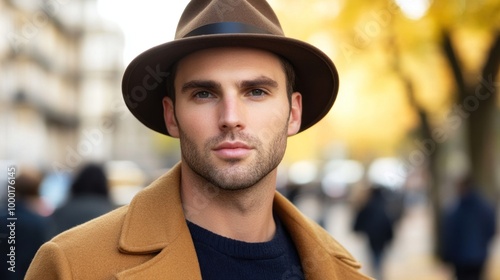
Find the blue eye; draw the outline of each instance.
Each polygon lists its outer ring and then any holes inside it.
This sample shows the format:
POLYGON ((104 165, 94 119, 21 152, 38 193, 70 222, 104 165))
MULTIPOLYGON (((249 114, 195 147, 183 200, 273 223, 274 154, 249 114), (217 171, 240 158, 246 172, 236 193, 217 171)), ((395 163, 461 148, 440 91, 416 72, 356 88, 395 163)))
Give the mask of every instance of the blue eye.
POLYGON ((207 91, 200 91, 195 93, 195 97, 205 99, 203 98, 207 98, 211 97, 211 93, 207 91))
POLYGON ((263 90, 259 89, 254 89, 250 91, 250 94, 253 96, 262 96, 266 93, 263 90))

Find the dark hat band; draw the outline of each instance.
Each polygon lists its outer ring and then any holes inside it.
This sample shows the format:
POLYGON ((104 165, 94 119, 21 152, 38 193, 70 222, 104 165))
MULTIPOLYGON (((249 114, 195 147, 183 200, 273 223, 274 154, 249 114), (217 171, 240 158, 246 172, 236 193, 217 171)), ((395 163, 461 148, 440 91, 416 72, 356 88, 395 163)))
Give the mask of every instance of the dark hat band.
POLYGON ((273 34, 267 31, 254 26, 238 22, 218 22, 220 23, 215 23, 204 25, 193 30, 183 37, 188 37, 204 35, 219 34, 247 33, 266 34, 273 34))

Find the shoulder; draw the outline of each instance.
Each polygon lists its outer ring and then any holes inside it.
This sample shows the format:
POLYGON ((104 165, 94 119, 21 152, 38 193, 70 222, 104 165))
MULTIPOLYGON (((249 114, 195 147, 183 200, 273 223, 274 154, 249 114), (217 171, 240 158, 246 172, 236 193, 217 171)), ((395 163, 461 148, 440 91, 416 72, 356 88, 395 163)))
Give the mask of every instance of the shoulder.
POLYGON ((109 213, 59 234, 43 245, 38 251, 30 266, 26 279, 79 279, 83 271, 92 271, 97 275, 101 275, 105 271, 104 266, 106 264, 110 265, 108 260, 115 259, 119 255, 118 244, 121 229, 128 206, 124 206, 109 213))
POLYGON ((52 239, 51 242, 57 244, 64 250, 69 250, 73 249, 80 250, 83 248, 89 248, 99 246, 110 246, 107 244, 114 244, 111 246, 116 246, 118 243, 119 235, 121 231, 126 214, 128 210, 128 206, 122 206, 106 214, 63 232, 52 239))

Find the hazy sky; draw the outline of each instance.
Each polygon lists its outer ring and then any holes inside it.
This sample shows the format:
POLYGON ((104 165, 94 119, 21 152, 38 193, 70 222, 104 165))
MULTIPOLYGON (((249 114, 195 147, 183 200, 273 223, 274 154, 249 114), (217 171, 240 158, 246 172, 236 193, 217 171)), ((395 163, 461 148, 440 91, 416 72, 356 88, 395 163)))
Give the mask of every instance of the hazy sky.
POLYGON ((118 24, 124 32, 125 39, 124 62, 126 66, 136 55, 156 45, 169 41, 173 39, 177 23, 183 10, 190 0, 161 1, 155 0, 126 0, 117 2, 112 0, 98 0, 98 8, 102 16, 118 24))

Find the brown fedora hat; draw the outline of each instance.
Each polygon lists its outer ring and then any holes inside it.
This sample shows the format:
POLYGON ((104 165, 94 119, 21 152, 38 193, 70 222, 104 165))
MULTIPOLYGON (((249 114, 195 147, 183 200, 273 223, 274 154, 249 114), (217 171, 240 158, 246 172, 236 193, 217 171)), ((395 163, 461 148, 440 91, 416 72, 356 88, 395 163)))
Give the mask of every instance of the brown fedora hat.
POLYGON ((126 105, 136 118, 149 128, 165 135, 169 135, 164 122, 163 114, 162 99, 167 93, 166 81, 170 67, 181 58, 196 51, 215 47, 248 47, 266 50, 285 58, 292 64, 296 73, 296 77, 294 90, 302 93, 303 105, 302 123, 299 132, 311 127, 325 116, 332 106, 336 98, 339 86, 337 70, 328 56, 315 47, 305 42, 284 36, 280 23, 274 12, 267 2, 263 0, 192 0, 185 9, 179 21, 174 40, 154 47, 137 56, 126 68, 122 82, 122 92, 126 105))

